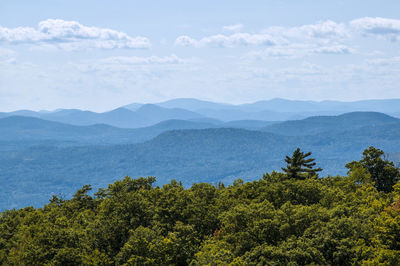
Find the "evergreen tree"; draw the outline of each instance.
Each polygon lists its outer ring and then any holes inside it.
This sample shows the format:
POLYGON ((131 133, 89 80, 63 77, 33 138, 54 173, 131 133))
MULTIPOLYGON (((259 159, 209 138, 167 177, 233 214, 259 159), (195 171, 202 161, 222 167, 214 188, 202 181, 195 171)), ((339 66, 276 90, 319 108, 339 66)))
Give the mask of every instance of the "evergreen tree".
POLYGON ((285 161, 287 164, 286 168, 282 168, 282 170, 286 173, 289 178, 300 179, 304 179, 307 177, 314 176, 319 172, 323 170, 320 168, 312 168, 316 165, 314 158, 306 158, 311 155, 311 151, 307 153, 301 152, 300 148, 297 148, 293 153, 291 157, 287 156, 286 157, 285 161))

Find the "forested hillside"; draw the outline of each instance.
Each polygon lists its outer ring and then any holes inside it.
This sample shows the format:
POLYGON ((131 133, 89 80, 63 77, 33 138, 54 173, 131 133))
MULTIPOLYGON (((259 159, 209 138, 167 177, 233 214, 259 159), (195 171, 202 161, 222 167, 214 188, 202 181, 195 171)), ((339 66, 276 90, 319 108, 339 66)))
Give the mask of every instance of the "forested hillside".
MULTIPOLYGON (((389 155, 400 151, 400 125, 396 119, 382 114, 370 113, 354 113, 347 115, 346 119, 352 121, 348 127, 338 125, 336 130, 310 135, 286 136, 265 132, 232 128, 217 128, 164 131, 176 127, 209 127, 208 123, 184 121, 167 121, 149 128, 133 129, 121 129, 104 126, 78 127, 40 120, 46 125, 51 124, 51 128, 30 127, 25 122, 23 127, 5 135, 16 141, 0 141, 0 179, 2 183, 0 190, 0 210, 13 207, 17 208, 30 204, 37 206, 44 204, 51 195, 61 193, 69 198, 77 188, 85 184, 92 184, 94 188, 102 187, 126 175, 135 176, 158 176, 157 185, 167 184, 172 179, 180 179, 186 187, 195 182, 209 182, 215 184, 221 181, 230 184, 239 177, 247 181, 254 180, 267 171, 278 170, 283 166, 281 158, 298 146, 313 152, 324 170, 323 175, 346 174, 345 165, 348 161, 358 159, 364 148, 373 145, 386 151, 389 155), (158 132, 164 132, 146 143, 110 145, 113 143, 134 141, 141 137, 151 137, 158 132), (65 143, 68 139, 76 141, 74 145, 68 143, 67 148, 65 143), (46 140, 43 136, 52 136, 56 139, 46 140), (25 142, 36 137, 41 141, 25 142), (364 116, 360 121, 351 117, 364 116), (371 123, 366 126, 369 116, 371 123), (59 138, 54 137, 60 132, 59 138)), ((313 124, 307 123, 310 131, 318 130, 319 123, 313 124)), ((338 120, 334 117, 326 117, 325 121, 338 120)))
MULTIPOLYGON (((211 123, 197 121, 177 120, 167 120, 148 127, 137 128, 133 129, 119 128, 103 124, 97 124, 89 126, 78 126, 40 119, 39 118, 19 116, 12 116, 4 118, 0 118, 0 141, 5 144, 7 143, 19 143, 19 149, 28 147, 32 145, 44 143, 60 146, 104 145, 121 144, 131 144, 143 142, 149 140, 166 131, 177 129, 201 129, 217 127, 215 124, 211 123)), ((0 150, 4 150, 7 145, 0 145, 0 150)), ((239 126, 241 121, 238 121, 239 126)), ((263 123, 260 128, 266 123, 263 123)))
POLYGON ((283 173, 272 172, 253 182, 244 182, 240 179, 228 186, 221 183, 215 186, 207 183, 197 183, 186 189, 181 183, 174 180, 160 187, 154 185, 155 177, 133 179, 126 177, 93 194, 89 185, 83 186, 70 200, 55 196, 50 199, 50 203, 39 209, 28 207, 18 210, 9 210, 0 214, 0 264, 5 265, 210 265, 376 265, 400 265, 400 187, 398 183, 400 172, 391 162, 384 160, 383 152, 372 147, 364 151, 361 160, 347 163, 348 175, 322 178, 317 176, 319 163, 297 149, 292 156, 286 156, 286 166, 283 173))
POLYGON ((261 130, 268 132, 290 136, 311 135, 325 133, 333 133, 352 130, 362 127, 381 126, 391 124, 400 123, 400 119, 395 118, 382 113, 370 112, 353 112, 335 116, 315 116, 300 120, 295 120, 287 121, 266 126, 261 130))

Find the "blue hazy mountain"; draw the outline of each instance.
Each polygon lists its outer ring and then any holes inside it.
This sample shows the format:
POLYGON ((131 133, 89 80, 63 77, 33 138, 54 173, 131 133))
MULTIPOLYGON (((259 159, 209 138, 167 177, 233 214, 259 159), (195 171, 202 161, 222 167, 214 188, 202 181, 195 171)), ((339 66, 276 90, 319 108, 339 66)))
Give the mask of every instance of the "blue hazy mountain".
POLYGON ((249 111, 245 111, 238 109, 221 109, 217 110, 209 109, 203 109, 195 111, 202 115, 227 122, 227 121, 246 120, 274 121, 282 121, 289 120, 302 119, 313 116, 326 115, 336 115, 341 114, 344 112, 336 111, 331 111, 309 112, 278 112, 266 110, 262 111, 255 111, 253 112, 249 111))
MULTIPOLYGON (((84 184, 91 184, 95 187, 103 186, 127 174, 134 177, 152 175, 157 177, 160 185, 174 178, 182 180, 186 186, 194 182, 230 182, 238 177, 248 180, 258 178, 266 171, 279 170, 283 165, 284 156, 291 153, 297 146, 306 151, 312 151, 319 165, 325 170, 323 174, 345 174, 345 162, 359 159, 363 150, 372 145, 390 154, 398 154, 400 150, 400 122, 383 114, 370 113, 353 113, 338 117, 351 125, 360 120, 357 126, 344 126, 336 125, 339 130, 299 136, 286 136, 268 132, 230 128, 217 128, 176 130, 164 131, 183 123, 197 123, 192 121, 173 121, 160 123, 156 127, 141 129, 143 135, 157 132, 157 128, 163 133, 148 141, 136 144, 60 146, 42 142, 23 149, 3 151, 0 154, 1 208, 6 208, 45 203, 52 193, 71 193, 84 184)), ((321 119, 332 120, 339 118, 325 117, 319 117, 316 123, 308 123, 306 127, 321 127, 321 119)), ((26 123, 14 127, 23 131, 26 123)), ((214 126, 205 123, 205 127, 214 126)), ((62 129, 68 133, 68 127, 62 129)), ((325 122, 330 125, 335 123, 325 122)))
POLYGON ((8 146, 15 146, 18 142, 19 148, 42 143, 65 146, 97 144, 95 145, 125 144, 131 144, 149 140, 166 131, 177 129, 201 129, 215 127, 215 124, 182 120, 166 120, 148 127, 133 129, 118 128, 102 124, 97 124, 89 126, 78 126, 51 121, 41 119, 32 117, 16 116, 11 116, 0 119, 0 151, 8 142, 8 146))
POLYGON ((20 116, 11 116, 0 119, 0 129, 1 133, 0 137, 0 141, 15 141, 35 143, 37 141, 48 141, 54 143, 70 143, 70 145, 85 144, 107 144, 130 143, 132 137, 135 134, 133 129, 122 129, 102 124, 98 124, 89 126, 78 126, 40 119, 39 118, 20 116))
POLYGON ((195 111, 203 109, 212 109, 216 110, 225 109, 229 109, 233 107, 233 105, 224 103, 219 103, 207 101, 200 100, 192 98, 180 98, 176 99, 173 99, 168 101, 157 103, 156 104, 156 105, 167 108, 181 108, 193 111, 195 111))
POLYGON ((252 112, 244 111, 237 109, 201 109, 196 111, 207 117, 212 117, 212 118, 224 121, 241 120, 254 120, 275 121, 279 121, 286 120, 291 118, 292 114, 274 112, 272 111, 262 111, 252 112))
POLYGON ((113 127, 105 124, 97 124, 89 126, 78 126, 40 119, 41 118, 18 116, 9 116, 11 117, 0 118, 0 150, 18 149, 32 145, 42 144, 62 146, 85 145, 94 145, 129 144, 143 142, 149 140, 166 131, 177 129, 200 129, 222 127, 226 127, 250 129, 259 129, 273 122, 257 121, 235 121, 224 123, 220 121, 213 120, 212 123, 204 121, 174 120, 166 120, 148 127, 130 129, 113 127))
POLYGON ((274 99, 270 100, 238 105, 211 102, 188 98, 189 99, 182 98, 154 104, 145 104, 135 103, 103 113, 99 113, 74 109, 62 109, 51 112, 47 111, 33 112, 35 111, 23 110, 6 113, 0 113, 0 118, 15 115, 29 116, 54 121, 76 125, 83 125, 106 124, 117 127, 128 128, 138 128, 152 125, 165 120, 175 119, 182 120, 220 120, 226 122, 240 120, 281 121, 303 119, 312 116, 323 116, 337 115, 349 112, 360 111, 368 111, 381 112, 395 116, 400 117, 400 99, 378 100, 371 100, 352 102, 326 101, 319 102, 311 101, 297 101, 282 99, 274 99))
POLYGON ((135 128, 149 126, 162 121, 172 119, 189 119, 200 118, 202 116, 193 112, 182 109, 175 108, 171 109, 164 108, 154 105, 147 104, 149 105, 144 105, 135 111, 131 111, 125 108, 118 108, 109 112, 99 113, 84 111, 67 112, 61 116, 57 113, 46 115, 42 115, 41 118, 56 121, 79 125, 87 125, 101 123, 124 128, 135 128))
POLYGON ((221 181, 230 182, 236 178, 253 179, 261 176, 263 172, 281 169, 284 156, 299 146, 306 150, 312 151, 320 166, 324 168, 326 173, 337 174, 344 173, 344 163, 359 158, 363 149, 371 144, 388 152, 400 151, 400 123, 385 127, 368 127, 354 131, 347 131, 337 135, 317 135, 303 138, 282 136, 265 132, 251 131, 236 129, 173 130, 165 132, 152 140, 142 144, 109 146, 60 147, 37 146, 21 151, 11 153, 7 156, 0 156, 0 177, 2 181, 1 196, 2 208, 32 204, 43 204, 54 193, 71 193, 84 184, 91 184, 104 187, 109 183, 125 175, 138 176, 157 176, 160 184, 168 182, 173 178, 183 180, 186 185, 196 182, 216 182, 221 181), (6 193, 13 190, 12 194, 6 193))
POLYGON ((204 117, 201 115, 184 109, 174 108, 169 109, 154 105, 147 104, 142 106, 134 112, 125 108, 117 108, 117 109, 102 113, 98 113, 89 111, 84 111, 76 109, 64 109, 48 113, 48 112, 18 111, 7 113, 2 113, 0 117, 3 117, 17 115, 27 116, 74 125, 83 125, 106 124, 112 126, 124 128, 138 128, 153 125, 162 121, 173 119, 186 120, 200 118, 204 117))
POLYGON ((225 122, 221 124, 219 124, 220 127, 231 128, 236 128, 247 129, 258 130, 266 127, 267 126, 274 124, 278 122, 271 121, 253 120, 235 120, 233 121, 225 122))
MULTIPOLYGON (((354 112, 336 116, 324 116, 312 117, 302 120, 287 121, 277 123, 265 121, 253 120, 239 120, 227 122, 223 122, 216 120, 207 121, 207 119, 191 120, 165 120, 154 125, 146 127, 131 129, 113 127, 103 124, 97 124, 89 126, 78 126, 31 117, 13 116, 0 119, 0 128, 1 132, 0 139, 3 143, 7 141, 18 142, 23 142, 48 141, 65 145, 110 144, 131 144, 149 140, 166 131, 178 129, 232 128, 238 128, 256 130, 291 136, 338 132, 355 129, 366 126, 390 124, 400 122, 400 120, 381 113, 371 112, 354 112)), ((108 118, 119 113, 114 112, 108 118)), ((69 113, 74 111, 64 111, 69 113)))
POLYGON ((136 111, 137 110, 142 106, 145 104, 137 103, 133 103, 129 104, 121 107, 128 109, 132 111, 136 111))
POLYGON ((395 118, 385 114, 376 112, 353 112, 335 116, 319 116, 311 117, 301 120, 286 121, 269 125, 260 130, 283 135, 293 136, 300 135, 309 135, 321 133, 327 133, 338 132, 355 129, 366 126, 371 126, 388 124, 400 122, 400 119, 395 118))
MULTIPOLYGON (((194 111, 202 109, 219 109, 230 108, 234 105, 223 103, 217 103, 208 101, 200 100, 193 98, 179 98, 170 100, 164 102, 154 103, 154 105, 155 105, 166 108, 176 108, 185 109, 187 110, 194 111)), ((126 105, 122 107, 131 110, 136 110, 145 104, 135 103, 134 103, 126 105)))
POLYGON ((190 119, 203 118, 203 116, 197 113, 180 108, 166 108, 151 104, 147 104, 140 107, 135 113, 136 115, 141 116, 147 119, 151 123, 149 124, 154 124, 154 121, 160 122, 161 121, 171 119, 187 120, 190 119))
POLYGON ((281 99, 277 98, 265 101, 260 101, 253 103, 240 105, 240 107, 249 110, 257 111, 262 110, 269 110, 279 112, 309 112, 332 111, 348 112, 359 111, 372 111, 390 113, 399 112, 400 99, 371 100, 356 101, 352 102, 330 101, 323 101, 319 102, 313 101, 300 101, 281 99))
MULTIPOLYGON (((236 105, 223 103, 217 103, 208 101, 204 101, 190 98, 180 98, 154 104, 162 107, 171 108, 181 108, 195 112, 204 116, 224 121, 239 120, 253 120, 276 121, 301 119, 312 116, 323 115, 336 115, 349 112, 362 111, 368 111, 381 112, 398 116, 400 112, 400 99, 374 100, 368 100, 351 102, 331 101, 299 101, 276 98, 274 99, 245 104, 236 105)), ((135 110, 138 108, 138 104, 134 104, 131 108, 135 110)))
POLYGON ((191 108, 192 111, 197 111, 201 109, 212 109, 216 110, 223 109, 233 109, 251 112, 263 111, 267 110, 275 112, 285 112, 289 113, 308 112, 317 112, 324 111, 329 112, 338 111, 342 112, 365 111, 372 111, 388 113, 400 112, 400 99, 365 100, 349 102, 335 101, 306 101, 292 100, 277 98, 266 100, 245 104, 235 105, 202 101, 194 99, 177 99, 156 104, 158 105, 170 108, 179 107, 186 109, 191 108), (188 106, 186 108, 182 106, 188 106))
POLYGON ((275 98, 270 100, 256 102, 247 104, 224 106, 220 106, 220 108, 208 108, 193 110, 199 113, 210 117, 214 117, 218 119, 227 120, 232 120, 231 118, 236 116, 236 119, 256 119, 273 121, 293 119, 301 119, 307 117, 321 115, 336 115, 349 112, 362 111, 372 111, 385 113, 400 117, 400 99, 372 100, 367 100, 350 102, 332 101, 323 101, 319 102, 315 101, 299 101, 275 98))

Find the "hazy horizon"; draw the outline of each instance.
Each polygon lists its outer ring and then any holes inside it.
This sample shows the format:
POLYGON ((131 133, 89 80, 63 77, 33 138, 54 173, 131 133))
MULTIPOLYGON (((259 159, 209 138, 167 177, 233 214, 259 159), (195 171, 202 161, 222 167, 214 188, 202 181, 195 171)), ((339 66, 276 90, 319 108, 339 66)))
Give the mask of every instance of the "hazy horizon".
POLYGON ((155 103, 177 98, 193 98, 210 101, 236 104, 247 103, 276 98, 319 101, 327 100, 350 101, 400 98, 400 52, 400 2, 392 0, 384 3, 377 1, 319 1, 315 0, 297 1, 281 1, 275 0, 246 2, 242 1, 204 1, 197 3, 175 0, 166 2, 118 1, 60 1, 48 0, 24 1, 3 1, 0 6, 0 111, 28 110, 81 109, 103 112, 134 102, 145 103, 155 103))
MULTIPOLYGON (((317 103, 330 102, 351 103, 367 101, 381 101, 400 100, 400 98, 386 98, 380 99, 374 98, 349 101, 331 100, 332 99, 320 100, 309 100, 293 99, 283 98, 275 97, 277 98, 266 99, 262 99, 255 101, 246 102, 238 103, 232 103, 220 101, 215 101, 203 99, 193 98, 174 98, 168 99, 164 101, 150 102, 134 102, 127 104, 128 105, 132 104, 147 105, 147 104, 154 105, 165 103, 170 101, 179 100, 195 100, 213 103, 220 104, 224 104, 233 106, 237 106, 256 103, 259 102, 278 100, 290 101, 297 102, 308 102, 317 103)), ((88 111, 100 113, 111 111, 119 108, 123 108, 127 105, 122 105, 111 109, 101 110, 99 111, 82 108, 74 108, 62 107, 54 109, 26 109, 4 110, 0 110, 0 112, 9 112, 22 111, 47 112, 55 112, 61 110, 72 110, 74 109, 84 111, 88 111)))

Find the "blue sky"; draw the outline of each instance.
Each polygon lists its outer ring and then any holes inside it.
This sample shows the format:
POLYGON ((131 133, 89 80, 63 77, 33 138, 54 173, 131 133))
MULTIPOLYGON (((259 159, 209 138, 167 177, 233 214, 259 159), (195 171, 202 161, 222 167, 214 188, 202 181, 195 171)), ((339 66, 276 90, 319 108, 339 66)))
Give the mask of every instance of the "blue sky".
POLYGON ((215 1, 101 1, 18 0, 20 1, 0 1, 0 112, 20 109, 49 110, 60 108, 75 108, 103 111, 134 102, 157 102, 173 98, 190 97, 221 102, 242 103, 278 97, 291 99, 314 100, 341 100, 348 101, 364 99, 400 98, 400 1, 282 0, 244 1, 225 0, 215 1))

